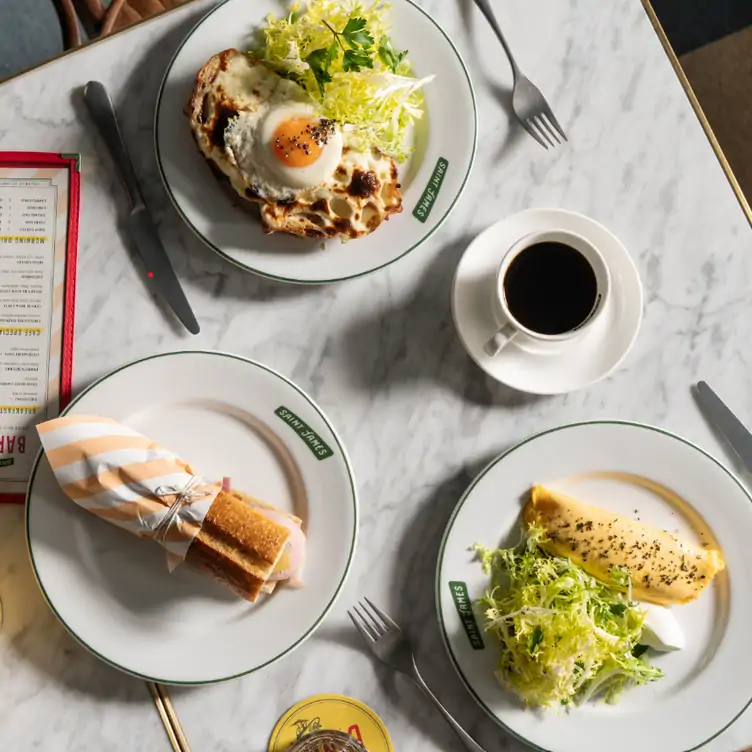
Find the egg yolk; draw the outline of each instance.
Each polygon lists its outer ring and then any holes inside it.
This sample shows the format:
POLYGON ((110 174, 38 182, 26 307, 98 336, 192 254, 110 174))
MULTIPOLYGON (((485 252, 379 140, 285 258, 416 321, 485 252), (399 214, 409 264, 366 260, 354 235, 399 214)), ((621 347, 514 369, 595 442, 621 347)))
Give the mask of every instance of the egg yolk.
POLYGON ((328 130, 322 127, 321 121, 313 120, 306 118, 291 118, 280 123, 275 130, 272 137, 272 150, 279 162, 287 166, 301 168, 314 164, 321 154, 328 135, 328 130))

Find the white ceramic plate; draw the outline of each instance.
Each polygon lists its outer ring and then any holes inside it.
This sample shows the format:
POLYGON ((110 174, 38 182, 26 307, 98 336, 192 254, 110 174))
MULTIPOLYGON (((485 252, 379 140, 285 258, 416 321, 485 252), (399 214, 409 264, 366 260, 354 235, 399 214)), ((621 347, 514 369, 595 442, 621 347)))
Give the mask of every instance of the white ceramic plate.
POLYGON ((338 240, 321 243, 279 234, 265 236, 255 219, 232 205, 193 143, 184 108, 194 84, 196 73, 211 56, 226 48, 249 49, 253 33, 271 11, 278 15, 284 6, 274 0, 225 0, 194 27, 171 61, 161 87, 156 107, 155 130, 157 157, 163 180, 175 207, 192 230, 213 250, 242 268, 272 278, 299 283, 332 282, 367 274, 394 262, 424 242, 446 218, 459 197, 470 174, 477 142, 477 113, 474 93, 467 69, 449 37, 426 12, 408 0, 392 0, 393 38, 396 49, 408 49, 415 76, 435 75, 435 79, 424 88, 426 115, 415 133, 415 152, 410 161, 399 167, 405 207, 370 236, 343 244, 338 240), (430 202, 423 199, 426 190, 431 191, 430 202))
POLYGON ((497 458, 477 477, 461 499, 447 527, 438 560, 436 594, 440 624, 451 659, 471 694, 495 721, 536 748, 553 752, 631 752, 638 750, 685 752, 701 747, 732 724, 750 702, 752 666, 749 632, 752 615, 752 558, 748 549, 752 530, 752 507, 750 496, 734 476, 707 453, 683 439, 656 428, 628 423, 604 421, 564 426, 533 436, 497 458), (723 552, 728 566, 695 602, 673 609, 687 640, 687 649, 672 654, 652 654, 650 659, 666 673, 658 682, 625 691, 619 704, 589 703, 572 711, 526 711, 513 695, 499 686, 494 675, 499 652, 487 634, 474 650, 453 602, 449 583, 465 583, 473 601, 482 594, 489 581, 467 548, 478 541, 488 546, 513 545, 519 540, 519 515, 526 492, 536 482, 546 483, 590 503, 679 534, 691 540, 715 542, 723 552), (674 492, 682 501, 672 501, 626 478, 596 475, 600 473, 623 473, 647 479, 674 492))
POLYGON ((520 391, 539 394, 558 394, 585 388, 608 376, 623 362, 637 338, 642 319, 643 307, 642 287, 636 266, 627 250, 607 228, 589 217, 565 210, 540 208, 526 210, 510 216, 489 227, 470 244, 458 265, 453 286, 452 309, 458 335, 469 355, 491 377, 520 391), (611 271, 612 292, 602 316, 578 339, 554 345, 515 340, 493 358, 485 352, 484 345, 500 325, 493 303, 497 271, 503 257, 515 243, 528 234, 556 229, 572 232, 585 238, 599 250, 611 271))
POLYGON ((32 564, 43 594, 62 623, 85 647, 117 668, 149 680, 171 684, 194 684, 221 681, 257 670, 290 652, 314 632, 333 605, 345 581, 355 550, 358 514, 355 482, 345 450, 325 415, 307 395, 284 377, 258 363, 224 353, 195 351, 166 354, 135 362, 104 377, 76 399, 65 413, 102 414, 125 423, 188 459, 209 479, 230 475, 234 486, 303 518, 308 542, 304 589, 281 588, 251 605, 185 564, 169 575, 163 550, 91 515, 64 496, 44 455, 37 460, 31 479, 27 503, 27 532, 32 564), (333 450, 331 456, 319 460, 302 436, 276 413, 280 407, 297 416, 333 450))

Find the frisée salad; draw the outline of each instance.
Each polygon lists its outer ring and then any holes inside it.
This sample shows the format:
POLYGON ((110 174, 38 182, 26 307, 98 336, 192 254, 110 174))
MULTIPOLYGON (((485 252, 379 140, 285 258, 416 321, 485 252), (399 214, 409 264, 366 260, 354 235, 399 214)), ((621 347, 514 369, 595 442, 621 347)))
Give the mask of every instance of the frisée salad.
POLYGON ((270 15, 262 32, 262 43, 252 54, 277 73, 296 82, 318 104, 321 115, 344 125, 353 135, 354 143, 364 151, 373 147, 401 162, 410 154, 409 135, 411 126, 424 115, 422 89, 434 76, 416 79, 412 74, 407 51, 395 49, 390 36, 390 10, 388 4, 379 0, 364 3, 353 0, 309 0, 293 4, 288 14, 280 18, 270 15))
POLYGON ((625 686, 655 681, 663 675, 660 669, 648 663, 644 654, 648 648, 640 643, 647 613, 632 601, 632 583, 628 568, 612 567, 612 583, 602 583, 568 558, 548 554, 541 546, 547 539, 543 527, 529 525, 520 543, 514 548, 492 550, 479 545, 473 547, 492 583, 478 604, 483 608, 486 630, 497 638, 501 648, 496 675, 501 685, 513 691, 530 707, 574 706, 596 697, 615 704, 625 686))

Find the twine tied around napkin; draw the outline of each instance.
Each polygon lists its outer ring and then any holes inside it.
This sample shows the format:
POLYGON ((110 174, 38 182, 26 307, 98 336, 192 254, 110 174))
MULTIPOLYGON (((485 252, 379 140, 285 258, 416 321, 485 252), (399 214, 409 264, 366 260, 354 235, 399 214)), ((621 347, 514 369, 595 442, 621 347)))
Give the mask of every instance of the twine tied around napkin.
MULTIPOLYGON (((201 491, 196 488, 202 481, 199 475, 193 475, 182 489, 172 486, 160 486, 155 489, 155 495, 161 498, 168 498, 174 495, 175 499, 154 531, 153 540, 166 548, 166 542, 171 528, 175 522, 179 513, 184 506, 193 504, 201 499, 211 495, 213 500, 216 494, 206 490, 201 491)), ((172 572, 183 560, 171 553, 168 548, 168 567, 172 572)))
POLYGON ((174 486, 160 486, 155 489, 155 495, 162 498, 175 495, 175 500, 169 508, 154 532, 154 540, 161 543, 165 540, 171 525, 177 514, 184 505, 193 503, 199 499, 208 496, 211 492, 195 490, 195 486, 201 482, 200 476, 193 475, 182 489, 182 490, 174 486))
POLYGON ((153 540, 166 548, 168 567, 171 572, 183 561, 221 487, 207 482, 183 459, 137 432, 113 420, 94 415, 72 415, 48 421, 37 426, 43 448, 57 480, 65 494, 77 504, 88 511, 141 537, 153 540))

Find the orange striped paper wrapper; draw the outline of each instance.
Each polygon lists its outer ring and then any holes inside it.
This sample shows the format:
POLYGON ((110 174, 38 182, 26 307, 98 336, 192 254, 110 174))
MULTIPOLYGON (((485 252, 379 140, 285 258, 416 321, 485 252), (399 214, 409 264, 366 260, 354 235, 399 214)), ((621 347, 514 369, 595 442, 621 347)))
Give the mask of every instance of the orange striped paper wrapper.
POLYGON ((71 415, 41 423, 37 427, 46 456, 62 489, 71 500, 91 513, 140 537, 155 540, 167 549, 170 571, 185 559, 189 548, 220 489, 220 485, 207 483, 185 460, 134 430, 108 418, 94 415, 71 415), (189 498, 180 507, 165 530, 157 531, 177 497, 190 487, 189 498))

